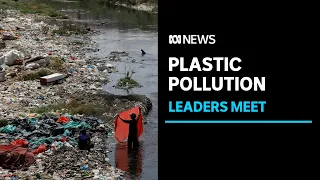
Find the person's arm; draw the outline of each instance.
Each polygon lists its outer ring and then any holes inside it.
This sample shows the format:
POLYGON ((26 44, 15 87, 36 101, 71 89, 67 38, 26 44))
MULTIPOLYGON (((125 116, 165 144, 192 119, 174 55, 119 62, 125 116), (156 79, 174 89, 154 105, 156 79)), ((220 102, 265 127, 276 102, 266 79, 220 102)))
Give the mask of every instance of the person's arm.
POLYGON ((129 125, 130 121, 131 120, 126 120, 122 119, 118 114, 118 116, 124 123, 128 123, 129 125))

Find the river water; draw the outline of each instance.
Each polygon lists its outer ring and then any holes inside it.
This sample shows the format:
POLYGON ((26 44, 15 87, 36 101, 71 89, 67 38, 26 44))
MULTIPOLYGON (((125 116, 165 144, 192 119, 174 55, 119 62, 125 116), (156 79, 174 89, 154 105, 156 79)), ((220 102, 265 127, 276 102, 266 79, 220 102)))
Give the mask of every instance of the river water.
POLYGON ((152 100, 153 108, 149 115, 145 118, 147 122, 144 126, 144 132, 140 140, 141 146, 138 151, 127 154, 126 148, 117 144, 113 138, 110 148, 109 158, 111 164, 127 172, 125 179, 139 179, 154 180, 158 179, 158 38, 157 23, 158 25, 157 15, 147 13, 108 5, 93 0, 89 1, 71 2, 47 1, 48 2, 73 18, 86 23, 91 29, 101 31, 98 35, 93 36, 93 39, 99 46, 100 51, 90 54, 93 57, 105 59, 108 54, 113 51, 125 51, 136 61, 116 62, 110 62, 117 67, 119 72, 110 74, 109 78, 111 82, 105 85, 104 89, 109 92, 115 94, 122 94, 135 93, 147 95, 152 100), (113 88, 118 79, 124 76, 126 70, 131 70, 135 72, 132 77, 139 83, 143 85, 141 88, 135 88, 129 92, 113 88), (142 57, 141 50, 142 48, 147 54, 142 57))

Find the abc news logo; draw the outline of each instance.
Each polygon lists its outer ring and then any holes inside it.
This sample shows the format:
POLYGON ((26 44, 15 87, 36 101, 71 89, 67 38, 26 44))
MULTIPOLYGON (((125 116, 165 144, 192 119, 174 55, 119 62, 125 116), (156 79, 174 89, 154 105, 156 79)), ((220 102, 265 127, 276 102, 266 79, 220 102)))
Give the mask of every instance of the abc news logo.
POLYGON ((215 39, 215 35, 169 35, 169 44, 215 44, 216 40, 215 39))

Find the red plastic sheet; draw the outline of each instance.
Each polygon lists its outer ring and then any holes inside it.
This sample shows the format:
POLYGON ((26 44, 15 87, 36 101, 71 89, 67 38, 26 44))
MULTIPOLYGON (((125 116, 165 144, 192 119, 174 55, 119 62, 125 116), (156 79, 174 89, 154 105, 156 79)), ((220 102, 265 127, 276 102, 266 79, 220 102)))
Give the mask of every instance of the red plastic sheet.
POLYGON ((16 140, 11 142, 10 144, 16 146, 28 147, 28 143, 29 144, 26 140, 22 139, 18 139, 16 140))
POLYGON ((34 163, 35 161, 34 154, 31 152, 30 152, 28 148, 20 147, 22 146, 6 145, 0 145, 0 165, 2 168, 15 170, 20 169, 24 167, 28 167, 34 163))
POLYGON ((38 154, 46 151, 46 146, 47 145, 43 144, 39 146, 37 150, 36 148, 33 152, 34 154, 38 154))
MULTIPOLYGON (((115 138, 116 138, 118 142, 123 142, 128 138, 129 130, 129 124, 125 123, 117 116, 114 122, 115 128, 115 138)), ((122 119, 127 120, 131 120, 130 115, 133 113, 135 113, 137 117, 140 115, 140 117, 138 120, 137 129, 138 127, 138 132, 137 134, 138 138, 142 135, 143 131, 143 119, 140 106, 136 106, 136 107, 130 109, 122 112, 119 115, 122 119)))
POLYGON ((59 122, 63 124, 64 124, 68 122, 69 122, 69 118, 64 116, 60 116, 58 120, 55 122, 59 122))

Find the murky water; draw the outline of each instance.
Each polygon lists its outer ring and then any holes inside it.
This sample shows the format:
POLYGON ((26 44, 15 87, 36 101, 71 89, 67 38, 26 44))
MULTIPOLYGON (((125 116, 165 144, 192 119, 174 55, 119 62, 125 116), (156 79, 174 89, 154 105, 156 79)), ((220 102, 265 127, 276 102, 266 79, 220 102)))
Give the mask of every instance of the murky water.
POLYGON ((90 54, 93 56, 105 59, 111 51, 126 51, 134 61, 118 62, 110 62, 115 65, 120 72, 110 74, 109 78, 112 81, 104 87, 106 91, 116 94, 123 94, 132 93, 145 94, 152 100, 153 108, 148 117, 144 118, 149 122, 145 124, 144 133, 141 138, 141 147, 137 150, 128 154, 126 147, 118 144, 114 141, 110 149, 112 151, 109 155, 110 163, 119 168, 127 171, 127 175, 126 179, 141 179, 156 180, 158 176, 158 83, 158 45, 157 22, 157 16, 143 12, 139 12, 125 8, 111 7, 105 4, 101 4, 96 1, 80 1, 80 3, 71 2, 67 3, 55 2, 50 3, 62 10, 74 18, 87 23, 93 30, 98 30, 102 33, 93 37, 93 40, 99 44, 100 51, 90 54), (125 70, 130 70, 134 71, 133 78, 144 87, 134 89, 130 92, 120 90, 113 87, 116 83, 118 79, 124 76, 125 70), (147 54, 142 57, 141 50, 142 48, 147 54))

